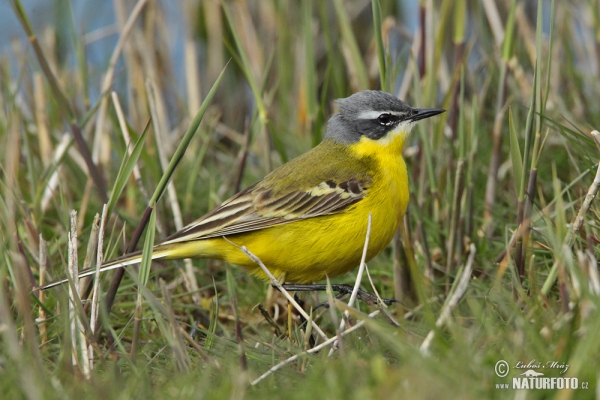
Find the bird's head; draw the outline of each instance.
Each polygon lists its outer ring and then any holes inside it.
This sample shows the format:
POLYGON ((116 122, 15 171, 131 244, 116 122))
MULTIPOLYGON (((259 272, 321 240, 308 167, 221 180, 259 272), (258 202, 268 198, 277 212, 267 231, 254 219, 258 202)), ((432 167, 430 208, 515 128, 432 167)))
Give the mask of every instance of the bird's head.
POLYGON ((348 145, 363 141, 373 141, 383 145, 401 138, 402 144, 414 125, 418 121, 441 113, 446 110, 437 108, 426 109, 413 108, 393 95, 382 91, 366 90, 338 100, 339 112, 330 118, 325 138, 331 139, 348 145))

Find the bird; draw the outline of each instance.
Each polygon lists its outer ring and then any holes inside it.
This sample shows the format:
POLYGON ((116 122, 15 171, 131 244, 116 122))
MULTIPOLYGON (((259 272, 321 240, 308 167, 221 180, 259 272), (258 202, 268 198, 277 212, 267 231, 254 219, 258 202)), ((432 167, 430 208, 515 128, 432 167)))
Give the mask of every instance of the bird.
MULTIPOLYGON (((392 94, 376 90, 364 90, 337 101, 338 110, 328 121, 326 134, 319 144, 307 152, 273 170, 261 180, 238 192, 219 206, 154 246, 152 252, 152 260, 194 258, 219 259, 241 267, 251 274, 267 280, 265 272, 241 250, 242 246, 261 260, 273 275, 284 282, 303 284, 313 283, 348 272, 358 266, 363 252, 369 218, 371 214, 371 230, 366 257, 367 262, 390 243, 407 208, 409 200, 408 170, 401 153, 409 134, 416 122, 445 112, 440 108, 413 108, 392 94)), ((142 255, 139 251, 103 263, 100 272, 141 262, 142 255)), ((95 274, 96 267, 79 271, 79 278, 95 274)), ((65 283, 68 279, 61 279, 45 285, 45 289, 65 283)))

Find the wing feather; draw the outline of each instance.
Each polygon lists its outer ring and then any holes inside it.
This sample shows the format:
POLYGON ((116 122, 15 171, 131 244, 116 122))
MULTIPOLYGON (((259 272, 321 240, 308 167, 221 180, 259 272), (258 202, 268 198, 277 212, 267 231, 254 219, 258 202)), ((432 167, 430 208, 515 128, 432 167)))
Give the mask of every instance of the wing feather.
POLYGON ((373 174, 380 168, 376 161, 366 156, 356 157, 345 144, 327 139, 308 152, 274 170, 262 180, 238 193, 215 209, 168 238, 163 244, 177 243, 238 234, 267 228, 300 220, 343 212, 353 205, 365 198, 372 183, 373 174))
POLYGON ((163 244, 167 244, 225 236, 248 232, 305 219, 341 212, 364 198, 370 184, 370 179, 360 179, 353 178, 339 182, 328 180, 302 191, 297 190, 276 192, 272 189, 267 189, 258 185, 254 185, 239 193, 208 214, 190 224, 177 233, 168 238, 163 244))

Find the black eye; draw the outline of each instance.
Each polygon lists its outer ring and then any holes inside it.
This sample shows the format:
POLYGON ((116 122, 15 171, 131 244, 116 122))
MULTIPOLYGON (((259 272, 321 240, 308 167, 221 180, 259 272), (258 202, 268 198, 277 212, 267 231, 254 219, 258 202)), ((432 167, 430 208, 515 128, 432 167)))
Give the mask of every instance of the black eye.
POLYGON ((381 113, 377 118, 378 123, 383 126, 388 126, 392 124, 393 120, 392 115, 388 113, 381 113))

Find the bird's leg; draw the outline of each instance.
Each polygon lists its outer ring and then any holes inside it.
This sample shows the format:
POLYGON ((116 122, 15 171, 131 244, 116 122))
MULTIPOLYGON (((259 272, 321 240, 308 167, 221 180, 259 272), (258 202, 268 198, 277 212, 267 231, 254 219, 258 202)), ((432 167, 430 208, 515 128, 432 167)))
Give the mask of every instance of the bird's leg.
MULTIPOLYGON (((327 285, 317 284, 283 284, 282 286, 285 290, 292 291, 323 291, 327 290, 327 285)), ((334 292, 338 292, 337 299, 347 294, 351 294, 355 290, 353 286, 345 284, 335 284, 330 286, 334 292)), ((358 291, 358 298, 369 304, 376 304, 378 297, 364 290, 360 289, 358 291)), ((398 301, 394 299, 382 299, 383 303, 390 306, 393 303, 398 301)), ((323 303, 314 308, 326 305, 328 306, 328 303, 323 303)))

